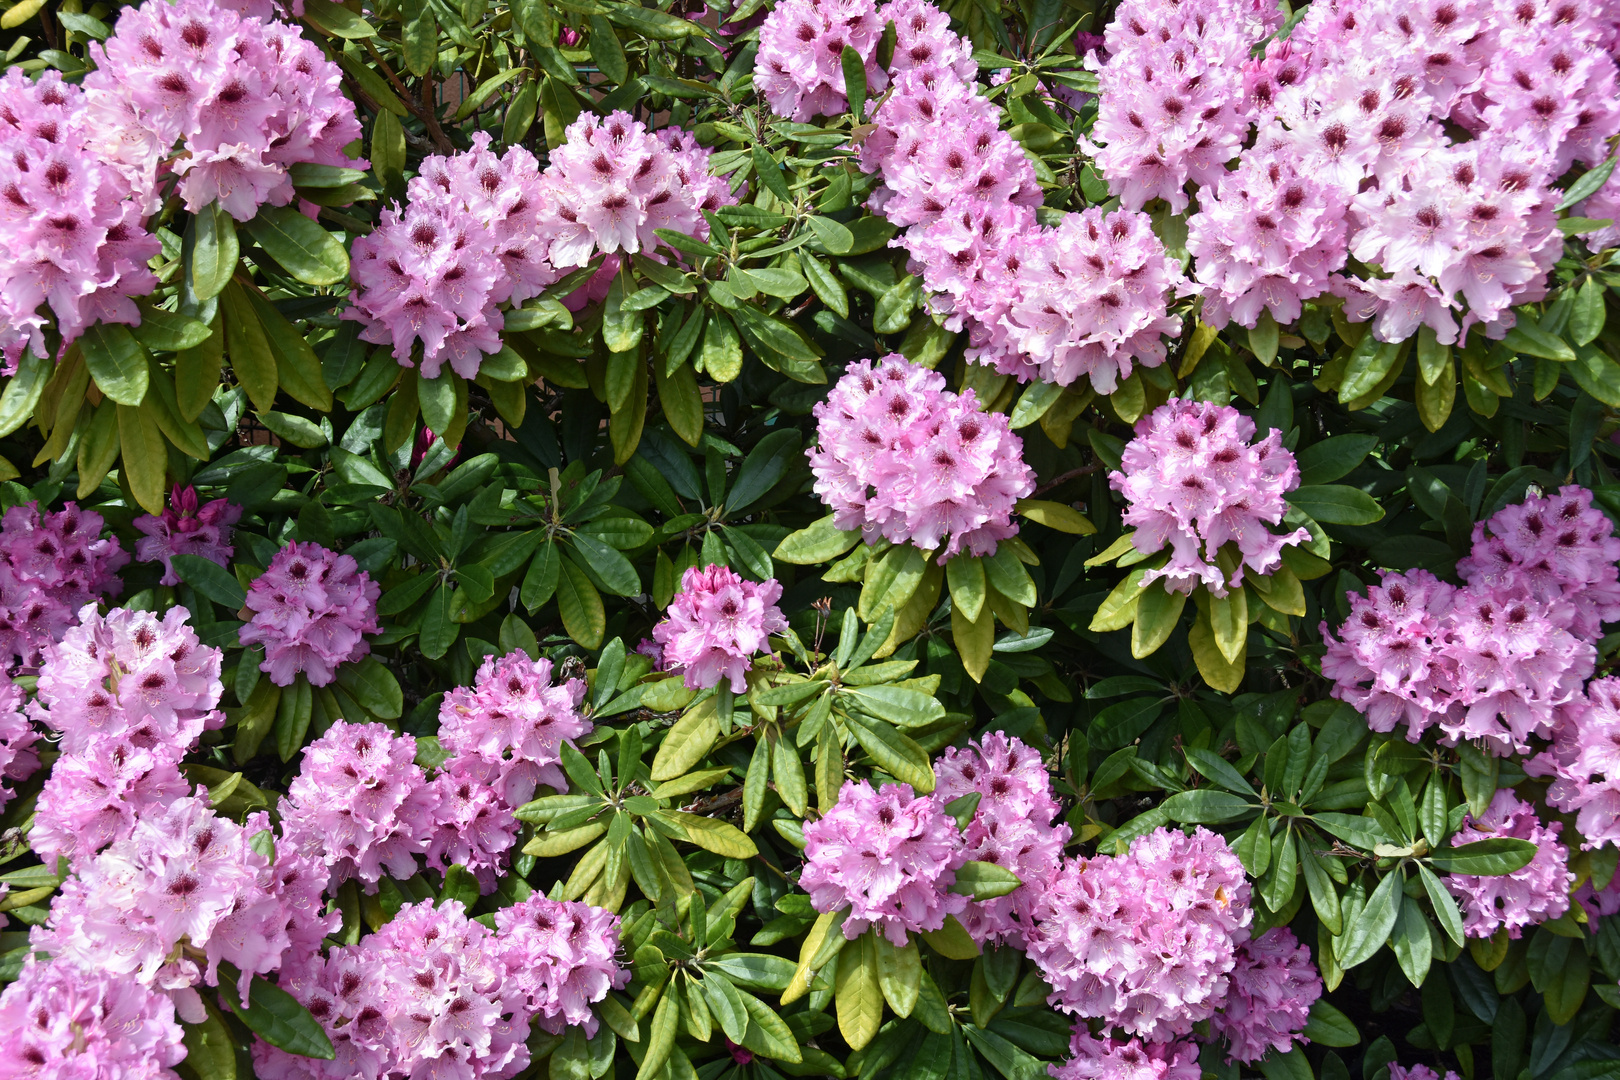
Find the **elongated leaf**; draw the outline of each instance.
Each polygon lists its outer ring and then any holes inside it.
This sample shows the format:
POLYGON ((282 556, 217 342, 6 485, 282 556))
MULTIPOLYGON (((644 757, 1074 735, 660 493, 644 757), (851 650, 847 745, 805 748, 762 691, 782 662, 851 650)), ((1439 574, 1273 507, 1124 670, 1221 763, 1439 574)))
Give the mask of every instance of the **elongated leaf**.
POLYGON ((348 254, 340 241, 292 206, 280 207, 262 206, 257 215, 244 226, 254 240, 293 277, 307 284, 319 286, 333 285, 345 279, 349 270, 348 254))
POLYGON ((1299 488, 1284 495, 1287 501, 1317 521, 1336 524, 1365 525, 1381 520, 1385 512, 1372 497, 1359 489, 1343 485, 1326 484, 1299 488))
POLYGON ((251 980, 248 1001, 244 1006, 237 998, 235 990, 240 974, 233 965, 223 961, 219 966, 221 991, 246 1026, 272 1045, 296 1055, 329 1061, 335 1059, 335 1051, 325 1031, 304 1006, 285 991, 256 975, 251 980))
POLYGON ((116 324, 96 324, 86 330, 78 342, 92 379, 103 394, 118 404, 131 407, 140 405, 146 395, 149 379, 149 361, 146 352, 127 327, 116 324))
POLYGON ((1532 841, 1496 837, 1435 851, 1428 860, 1435 868, 1454 873, 1476 875, 1498 875, 1511 873, 1526 866, 1535 856, 1537 848, 1532 841))

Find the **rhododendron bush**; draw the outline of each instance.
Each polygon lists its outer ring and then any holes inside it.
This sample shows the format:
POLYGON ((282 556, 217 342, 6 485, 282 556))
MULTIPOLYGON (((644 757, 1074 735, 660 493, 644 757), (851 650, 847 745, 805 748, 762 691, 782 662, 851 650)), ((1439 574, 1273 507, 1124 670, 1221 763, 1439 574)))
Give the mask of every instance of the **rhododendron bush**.
POLYGON ((1620 5, 1613 0, 715 0, 0 0, 0 1080, 1442 1080, 1597 1080, 1620 1075, 1620 314, 1620 5))

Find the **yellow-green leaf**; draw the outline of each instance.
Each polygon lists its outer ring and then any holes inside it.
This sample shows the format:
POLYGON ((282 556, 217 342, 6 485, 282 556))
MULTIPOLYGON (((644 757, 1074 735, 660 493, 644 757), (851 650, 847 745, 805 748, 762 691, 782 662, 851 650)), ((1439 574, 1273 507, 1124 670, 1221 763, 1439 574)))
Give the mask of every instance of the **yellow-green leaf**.
POLYGON ((876 1034, 882 1019, 884 997, 879 984, 875 929, 869 928, 840 955, 836 980, 836 1001, 839 1030, 850 1047, 856 1050, 864 1048, 876 1034))

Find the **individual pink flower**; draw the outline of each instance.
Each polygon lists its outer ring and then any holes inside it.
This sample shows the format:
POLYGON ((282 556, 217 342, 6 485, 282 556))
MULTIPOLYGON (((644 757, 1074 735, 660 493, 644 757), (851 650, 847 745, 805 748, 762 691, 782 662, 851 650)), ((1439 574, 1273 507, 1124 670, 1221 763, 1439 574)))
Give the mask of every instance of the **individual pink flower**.
POLYGON ((472 686, 449 690, 440 704, 438 737, 442 748, 449 756, 443 768, 452 772, 466 771, 494 789, 507 809, 516 809, 534 798, 537 787, 544 785, 561 794, 569 789, 568 779, 560 766, 562 745, 580 739, 594 729, 580 711, 587 688, 582 678, 554 684, 554 669, 549 659, 533 660, 519 650, 500 658, 488 657, 481 663, 472 686))
POLYGON ((172 1068, 187 1056, 182 1030, 175 1020, 171 998, 127 977, 103 971, 81 969, 69 963, 31 959, 0 995, 0 1075, 7 1078, 46 1077, 79 1080, 179 1080, 172 1068))
POLYGON ((274 555, 266 571, 254 581, 247 594, 245 606, 254 613, 239 633, 242 645, 263 645, 265 656, 260 668, 279 686, 289 686, 302 673, 312 686, 326 686, 335 679, 338 665, 365 657, 371 650, 364 635, 377 633, 376 604, 381 589, 351 556, 338 554, 312 542, 290 542, 274 555))
POLYGON ((832 509, 839 529, 861 529, 867 542, 911 543, 929 553, 938 550, 941 563, 964 550, 974 555, 993 555, 999 542, 1018 533, 1011 517, 1018 500, 1034 492, 1034 473, 1022 460, 1023 441, 1011 433, 1004 415, 983 412, 971 388, 959 395, 946 390, 943 376, 892 353, 876 363, 864 360, 851 365, 825 401, 815 406, 818 445, 808 452, 817 495, 832 509))
POLYGON ((1299 474, 1292 453, 1281 446, 1281 432, 1274 431, 1254 443, 1255 423, 1232 407, 1176 398, 1141 419, 1123 453, 1121 470, 1110 473, 1110 484, 1126 498, 1125 524, 1136 527, 1131 543, 1145 555, 1171 546, 1169 563, 1144 575, 1143 584, 1161 579, 1168 590, 1188 592, 1201 583, 1218 598, 1244 581, 1244 574, 1268 575, 1280 566, 1282 548, 1307 542, 1311 535, 1303 526, 1286 533, 1272 532, 1289 510, 1284 495, 1298 486, 1299 474), (1229 578, 1217 564, 1216 553, 1228 542, 1236 545, 1240 560, 1229 578))
POLYGON ((495 912, 498 945, 508 978, 527 999, 527 1007, 541 1028, 558 1035, 566 1025, 583 1027, 588 1036, 595 1037, 599 1022, 589 1005, 604 999, 610 989, 622 989, 629 981, 631 972, 618 961, 620 918, 608 910, 583 903, 554 901, 536 893, 525 900, 495 912))
POLYGON ((1499 837, 1529 840, 1538 850, 1529 864, 1509 874, 1481 876, 1452 873, 1444 880, 1463 913, 1465 935, 1487 939, 1506 927, 1509 937, 1518 939, 1525 928, 1562 916, 1568 909, 1574 877, 1566 865, 1567 849, 1556 840, 1563 824, 1554 821, 1543 827, 1532 805, 1517 798, 1510 789, 1498 790, 1486 812, 1477 819, 1467 816, 1453 841, 1454 846, 1499 837))
POLYGON ((887 75, 874 58, 886 21, 879 17, 874 0, 783 0, 770 11, 759 31, 759 44, 754 73, 754 86, 776 114, 798 122, 807 122, 819 115, 834 116, 849 109, 842 65, 843 50, 850 47, 862 59, 869 91, 875 98, 887 84, 887 75))
POLYGON ((908 934, 942 929, 946 918, 964 911, 968 898, 951 892, 956 870, 965 859, 961 834, 936 797, 917 796, 909 784, 884 784, 877 792, 865 781, 846 781, 832 810, 804 827, 806 863, 799 884, 809 894, 816 911, 849 911, 841 926, 845 937, 852 940, 872 925, 894 945, 905 945, 908 934))
POLYGON ((1047 878, 1060 863, 1071 832, 1068 825, 1051 823, 1061 808, 1050 792, 1050 777, 1038 751, 1015 738, 993 732, 962 749, 950 748, 934 763, 938 784, 933 798, 944 806, 967 794, 979 794, 979 801, 962 837, 967 859, 996 864, 1018 876, 1024 883, 1004 897, 970 902, 958 918, 978 943, 1009 943, 1022 948, 1033 923, 1033 913, 1047 878))
POLYGON ((53 766, 38 797, 34 823, 29 832, 29 846, 47 862, 66 857, 73 864, 132 834, 138 821, 156 814, 191 791, 177 767, 183 752, 166 745, 139 747, 126 738, 111 737, 97 741, 88 754, 65 754, 53 766))
POLYGON ((1062 1010, 1097 1019, 1144 1039, 1162 1043, 1191 1032, 1194 1024, 1209 1018, 1225 999, 1238 948, 1248 937, 1250 888, 1239 860, 1222 838, 1198 826, 1192 835, 1161 828, 1135 840, 1126 854, 1066 861, 1050 882, 1035 910, 1035 931, 1029 935, 1028 952, 1053 990, 1048 1000, 1062 1010))
POLYGON ((8 508, 0 522, 0 658, 38 666, 44 648, 60 639, 75 622, 82 608, 106 595, 117 596, 123 588, 117 573, 129 560, 115 536, 102 539, 103 518, 93 511, 82 511, 71 501, 61 511, 44 514, 36 501, 8 508))
POLYGON ((1055 1080, 1198 1080, 1203 1075, 1198 1063, 1198 1046, 1192 1042, 1144 1043, 1140 1039, 1094 1038, 1083 1020, 1078 1020, 1071 1036, 1069 1060, 1048 1067, 1048 1074, 1055 1080))
POLYGON ((1554 775, 1555 779, 1548 791, 1548 803, 1558 810, 1577 813, 1576 824, 1584 850, 1620 842, 1620 678, 1609 677, 1590 681, 1586 688, 1587 709, 1574 712, 1557 730, 1553 749, 1532 760, 1525 769, 1533 775, 1554 775))
POLYGON ((518 824, 509 805, 472 771, 446 768, 432 782, 436 804, 434 829, 424 854, 427 865, 444 873, 453 865, 460 865, 474 873, 484 894, 495 892, 498 874, 505 868, 509 851, 517 838, 518 824))
POLYGON ((145 535, 136 542, 135 559, 144 562, 161 562, 165 570, 160 584, 171 586, 178 585, 181 579, 172 566, 172 556, 179 554, 197 555, 227 568, 233 553, 232 527, 241 517, 243 508, 223 498, 213 500, 199 507, 195 489, 189 486, 183 489, 177 484, 173 488, 168 505, 160 516, 144 515, 135 519, 134 527, 145 535))
POLYGON ((727 567, 715 564, 703 568, 689 567, 683 575, 680 591, 673 597, 664 620, 653 629, 654 639, 664 647, 665 664, 682 671, 686 687, 704 690, 728 681, 733 694, 747 691, 746 674, 756 653, 769 650, 768 636, 787 629, 787 623, 776 603, 783 591, 774 577, 762 583, 747 582, 727 567))
POLYGON ((1226 1041, 1230 1059, 1248 1064, 1258 1060, 1274 1049, 1279 1055, 1306 1040, 1301 1033, 1309 1020, 1310 1008, 1323 993, 1323 983, 1309 952, 1286 927, 1276 927, 1240 945, 1224 1003, 1211 1020, 1212 1034, 1226 1041))

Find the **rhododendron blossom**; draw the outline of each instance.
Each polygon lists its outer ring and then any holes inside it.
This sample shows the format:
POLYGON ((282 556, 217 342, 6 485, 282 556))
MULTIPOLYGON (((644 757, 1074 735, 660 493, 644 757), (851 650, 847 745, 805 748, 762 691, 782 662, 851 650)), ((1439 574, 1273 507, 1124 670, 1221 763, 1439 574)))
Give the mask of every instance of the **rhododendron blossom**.
POLYGON ((13 786, 26 779, 39 767, 40 761, 35 747, 39 737, 37 730, 31 725, 24 711, 24 689, 0 673, 0 810, 15 794, 13 786))
POLYGON ((1203 1074, 1198 1062, 1198 1046, 1193 1042, 1144 1043, 1138 1039, 1094 1038, 1083 1021, 1078 1021, 1072 1033, 1068 1060, 1047 1070, 1053 1080, 1199 1080, 1203 1074))
POLYGON ((1235 965, 1230 975, 1226 1000, 1211 1021, 1211 1032, 1226 1041, 1231 1059, 1249 1064, 1264 1057, 1268 1052, 1287 1053, 1296 1043, 1306 1041, 1301 1033, 1309 1020, 1310 1008, 1322 994, 1324 986, 1307 947, 1299 943, 1289 928, 1277 927, 1240 945, 1235 965))
POLYGON ((122 169, 95 150, 97 132, 82 89, 49 69, 35 81, 15 66, 0 76, 0 245, 0 352, 5 376, 15 373, 25 348, 41 359, 51 355, 44 333, 46 305, 55 316, 62 349, 74 342, 89 325, 98 322, 138 325, 142 317, 133 299, 152 292, 159 282, 146 264, 162 247, 143 225, 152 197, 152 180, 122 169))
POLYGON ((55 513, 42 513, 37 501, 9 508, 0 520, 0 657, 33 665, 40 664, 44 648, 61 639, 85 606, 105 595, 117 596, 123 589, 117 573, 129 560, 115 536, 102 539, 103 519, 96 511, 80 510, 73 501, 55 513))
POLYGON ((472 687, 459 687, 446 694, 440 706, 438 736, 441 748, 449 755, 444 767, 449 772, 466 772, 493 788, 505 806, 514 809, 533 799, 542 784, 562 794, 570 787, 560 764, 562 743, 572 743, 593 731, 593 725, 580 712, 587 688, 584 679, 571 679, 556 685, 550 660, 533 660, 519 650, 498 659, 489 656, 481 664, 472 687))
POLYGON ((945 806, 962 796, 977 793, 980 800, 962 835, 966 859, 996 864, 1018 876, 1023 884, 1005 896, 970 903, 958 919, 977 942, 1024 945, 1046 879, 1058 865, 1071 834, 1068 824, 1051 824, 1061 809, 1051 793, 1051 780, 1038 751, 1017 739, 993 732, 961 749, 951 748, 934 764, 938 785, 933 797, 945 806))
POLYGON ((0 994, 0 1075, 11 1077, 56 1077, 89 1080, 179 1080, 172 1068, 188 1054, 171 998, 139 982, 107 971, 85 970, 66 962, 48 962, 35 959, 25 964, 15 979, 0 994))
POLYGON ((1526 770, 1537 775, 1551 774, 1556 777, 1548 792, 1548 802, 1559 810, 1577 813, 1576 826, 1582 838, 1582 848, 1592 849, 1607 844, 1620 844, 1620 678, 1612 677, 1592 680, 1586 687, 1587 709, 1574 711, 1558 729, 1553 750, 1534 759, 1526 770))
POLYGON ((842 65, 843 50, 850 47, 863 61, 868 89, 876 96, 888 83, 884 70, 876 64, 875 54, 886 20, 880 17, 874 0, 783 0, 772 8, 761 28, 753 84, 775 113, 803 123, 818 115, 836 115, 849 109, 842 65))
POLYGON ((783 591, 775 578, 758 584, 744 580, 727 567, 716 564, 703 568, 689 567, 683 575, 680 590, 672 599, 665 619, 654 628, 654 639, 663 647, 666 666, 682 673, 685 685, 692 689, 706 689, 728 683, 733 694, 747 691, 746 675, 756 654, 768 650, 768 636, 787 629, 787 621, 776 604, 783 591))
POLYGON ((1143 584, 1162 580, 1166 589, 1185 593, 1201 583, 1216 597, 1243 583, 1246 572, 1265 576, 1280 567, 1282 548, 1310 541, 1309 531, 1302 526, 1284 534, 1271 531, 1288 512, 1284 494, 1298 486, 1299 473, 1292 453, 1281 446, 1281 433, 1274 430, 1256 443, 1254 422, 1229 406, 1176 398, 1138 421, 1135 438, 1124 448, 1121 470, 1109 474, 1110 485, 1126 497, 1125 524, 1136 527, 1131 541, 1138 552, 1155 553, 1168 544, 1172 554, 1167 564, 1144 574, 1143 584), (1235 545, 1239 560, 1229 578, 1217 564, 1217 552, 1228 543, 1235 545))
POLYGON ((949 891, 957 869, 966 859, 961 833, 934 796, 917 796, 909 784, 884 784, 877 792, 865 781, 844 783, 834 809, 804 826, 806 864, 799 883, 818 912, 849 911, 841 926, 846 939, 855 939, 870 925, 896 945, 905 945, 908 933, 942 929, 947 916, 961 914, 968 898, 949 891))
POLYGON ((944 377, 892 353, 876 363, 864 360, 850 366, 824 403, 814 406, 819 444, 808 452, 817 495, 834 511, 834 524, 841 529, 860 529, 869 544, 881 538, 931 551, 940 548, 939 563, 963 551, 976 555, 993 555, 999 541, 1017 534, 1011 516, 1018 500, 1034 492, 1034 473, 1022 460, 1023 441, 1011 432, 1004 415, 983 412, 971 387, 958 394, 947 391, 944 377))
POLYGON ((1191 835, 1161 828, 1135 840, 1125 855, 1068 860, 1054 876, 1035 910, 1035 932, 1029 936, 1028 952, 1053 990, 1048 1001, 1067 1012, 1097 1018, 1147 1040, 1162 1042, 1191 1032, 1193 1024, 1210 1017, 1227 997, 1229 975, 1237 961, 1237 949, 1248 937, 1250 887, 1237 857, 1222 838, 1198 826, 1191 835))
POLYGON ((85 92, 101 124, 101 151, 140 177, 155 178, 166 164, 179 178, 178 190, 188 210, 195 212, 216 201, 239 222, 252 219, 261 204, 287 205, 295 194, 290 168, 299 163, 363 168, 367 163, 349 159, 343 149, 363 134, 352 104, 342 92, 340 69, 295 27, 279 20, 244 16, 212 0, 149 0, 137 8, 125 8, 106 43, 91 42, 90 53, 95 69, 85 79, 85 92))
POLYGON ((495 913, 499 949, 510 980, 527 999, 527 1007, 543 1030, 560 1034, 566 1025, 583 1026, 588 1036, 594 1037, 599 1024, 589 1005, 604 999, 610 989, 622 989, 630 980, 630 971, 618 962, 620 921, 615 913, 583 903, 555 901, 538 894, 495 913))
POLYGON ((314 686, 326 686, 335 679, 338 665, 365 657, 371 650, 364 635, 379 632, 375 605, 381 589, 350 555, 333 552, 316 543, 292 541, 278 551, 263 574, 255 579, 246 596, 246 607, 254 613, 239 635, 243 645, 261 645, 265 651, 261 668, 278 686, 289 686, 300 673, 314 686))
POLYGON ((254 1045, 254 1069, 261 1080, 349 1080, 353 1077, 417 1077, 450 1076, 472 1080, 497 1080, 519 1074, 529 1063, 530 1012, 520 985, 508 977, 497 934, 469 917, 459 901, 451 899, 436 906, 430 899, 404 906, 388 923, 356 944, 332 948, 325 958, 313 957, 290 979, 283 975, 282 986, 305 1006, 326 1031, 337 1054, 331 1062, 292 1054, 259 1040, 254 1045))
POLYGON ((241 517, 243 508, 221 497, 199 506, 195 488, 175 485, 166 508, 161 515, 145 515, 136 519, 133 526, 146 535, 136 542, 135 556, 141 562, 161 562, 165 571, 160 583, 171 586, 178 585, 181 579, 172 565, 173 556, 181 554, 198 556, 227 567, 233 553, 232 527, 241 517))
POLYGON ((1566 866, 1567 849, 1556 839, 1563 825, 1558 822, 1542 825, 1533 806, 1517 798, 1510 789, 1496 792, 1488 809, 1477 819, 1467 816, 1452 843, 1458 845, 1502 836, 1534 843, 1538 851, 1527 865, 1508 874, 1488 875, 1449 874, 1445 880, 1463 915, 1465 935, 1487 939, 1504 927, 1511 938, 1519 938, 1525 928, 1560 916, 1569 909, 1570 889, 1576 879, 1566 866))

